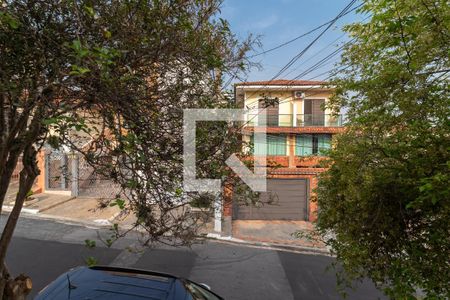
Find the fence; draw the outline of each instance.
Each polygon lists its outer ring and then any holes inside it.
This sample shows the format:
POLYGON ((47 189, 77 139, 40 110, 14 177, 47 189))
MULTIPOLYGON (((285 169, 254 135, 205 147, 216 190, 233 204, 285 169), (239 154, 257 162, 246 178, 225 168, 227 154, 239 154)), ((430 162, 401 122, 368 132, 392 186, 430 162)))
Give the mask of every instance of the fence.
POLYGON ((73 196, 100 198, 115 198, 121 191, 120 186, 109 179, 97 173, 93 167, 81 155, 72 153, 68 154, 60 150, 52 150, 47 152, 45 162, 45 172, 46 190, 51 191, 60 191, 69 193, 73 196))
MULTIPOLYGON (((343 115, 319 114, 280 114, 276 115, 266 115, 266 126, 293 127, 339 127, 343 126, 343 115)), ((265 124, 260 124, 260 120, 258 120, 258 114, 248 114, 247 116, 248 126, 260 126, 265 124)))

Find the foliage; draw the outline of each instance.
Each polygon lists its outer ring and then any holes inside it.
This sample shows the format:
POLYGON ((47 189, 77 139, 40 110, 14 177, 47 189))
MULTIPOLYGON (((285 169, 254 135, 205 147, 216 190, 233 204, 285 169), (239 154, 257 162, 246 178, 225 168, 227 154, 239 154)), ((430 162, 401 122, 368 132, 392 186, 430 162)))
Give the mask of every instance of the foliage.
POLYGON ((346 132, 338 137, 336 147, 330 154, 329 171, 323 174, 318 186, 318 202, 320 207, 317 224, 322 235, 329 237, 328 244, 333 248, 349 279, 369 277, 380 286, 392 299, 412 299, 421 294, 425 299, 442 299, 450 297, 450 226, 450 150, 450 103, 448 82, 450 45, 449 31, 450 9, 447 1, 415 0, 386 0, 382 1, 366 1, 360 11, 372 15, 368 22, 348 25, 345 30, 356 40, 344 50, 340 76, 334 79, 338 91, 330 106, 348 108, 348 126, 346 132))
POLYGON ((92 240, 86 239, 85 242, 85 246, 90 249, 91 249, 96 247, 96 242, 92 240))
POLYGON ((90 267, 94 266, 98 264, 98 262, 96 258, 91 256, 88 256, 85 260, 86 265, 89 267, 90 267))
MULTIPOLYGON (((44 148, 65 146, 84 156, 100 175, 110 178, 123 188, 111 204, 137 216, 136 226, 146 233, 145 244, 160 240, 176 244, 186 244, 192 240, 199 225, 188 213, 187 209, 191 196, 182 190, 182 130, 183 108, 233 107, 232 101, 222 96, 223 77, 243 74, 251 66, 244 54, 254 45, 252 36, 241 42, 230 31, 226 21, 217 17, 221 0, 142 0, 120 1, 87 0, 73 1, 21 1, 1 1, 0 14, 0 208, 17 161, 21 156, 24 167, 20 177, 19 193, 0 240, 0 297, 9 274, 4 266, 5 254, 26 195, 40 171, 36 163, 36 154, 44 148)), ((202 147, 198 157, 200 174, 220 178, 225 174, 220 162, 229 152, 237 149, 237 137, 226 124, 210 125, 199 126, 196 143, 202 147)))
POLYGON ((210 193, 201 193, 190 202, 190 206, 192 207, 199 208, 211 208, 215 199, 218 196, 210 193))

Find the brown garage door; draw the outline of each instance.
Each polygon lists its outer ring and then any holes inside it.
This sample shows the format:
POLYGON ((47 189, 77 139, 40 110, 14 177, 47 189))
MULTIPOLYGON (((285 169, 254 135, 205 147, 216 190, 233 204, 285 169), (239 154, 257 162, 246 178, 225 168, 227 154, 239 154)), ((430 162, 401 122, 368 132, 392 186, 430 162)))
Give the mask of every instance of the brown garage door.
POLYGON ((234 219, 247 220, 307 220, 307 179, 267 179, 267 193, 261 193, 260 198, 261 203, 256 206, 252 205, 247 206, 243 204, 236 203, 233 210, 234 214, 234 219))

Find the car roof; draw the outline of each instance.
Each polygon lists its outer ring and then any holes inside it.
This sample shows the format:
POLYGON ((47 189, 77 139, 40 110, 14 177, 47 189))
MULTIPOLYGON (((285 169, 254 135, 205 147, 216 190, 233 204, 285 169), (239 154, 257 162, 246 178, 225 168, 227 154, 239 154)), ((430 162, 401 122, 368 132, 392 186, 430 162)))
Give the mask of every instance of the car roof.
POLYGON ((122 299, 126 300, 143 299, 185 299, 186 295, 186 291, 181 280, 174 276, 167 274, 140 270, 111 267, 98 266, 96 267, 79 267, 71 270, 61 275, 52 283, 48 287, 41 291, 35 299, 122 299))

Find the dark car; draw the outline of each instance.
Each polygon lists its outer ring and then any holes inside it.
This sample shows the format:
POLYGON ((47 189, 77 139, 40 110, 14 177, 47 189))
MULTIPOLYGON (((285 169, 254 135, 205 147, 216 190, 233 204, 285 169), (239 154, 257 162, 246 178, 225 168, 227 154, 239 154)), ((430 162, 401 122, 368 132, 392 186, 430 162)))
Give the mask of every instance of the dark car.
POLYGON ((41 291, 39 293, 35 299, 41 300, 48 299, 119 299, 129 300, 140 299, 188 300, 192 299, 211 300, 218 300, 223 298, 210 291, 207 285, 197 284, 189 280, 163 273, 132 269, 100 266, 94 267, 77 267, 63 274, 41 291))

